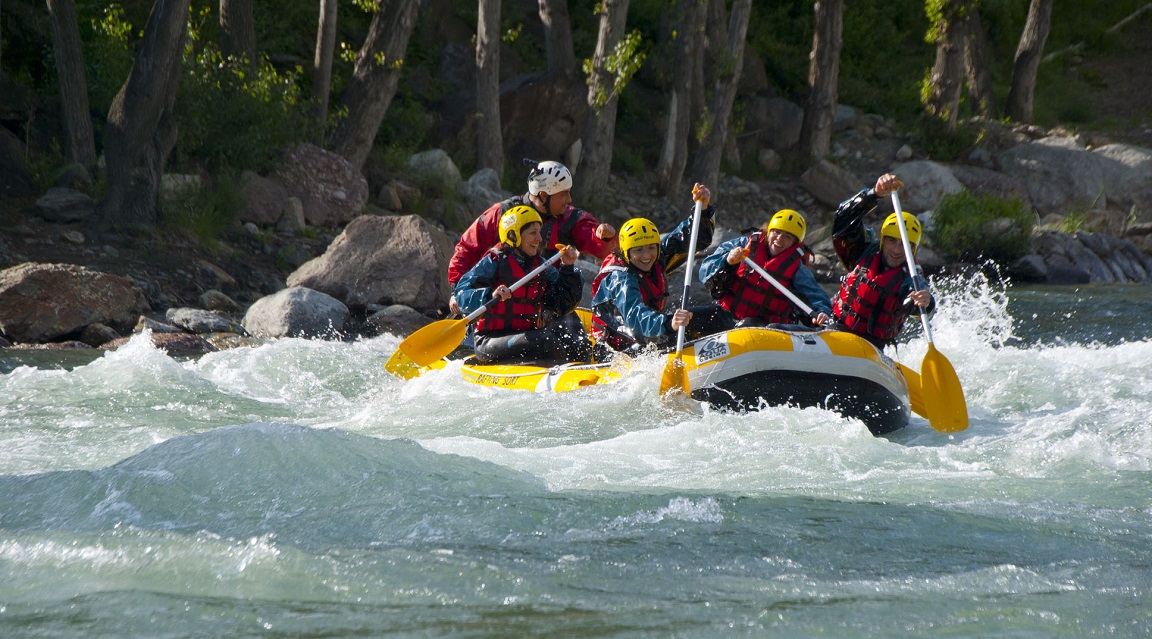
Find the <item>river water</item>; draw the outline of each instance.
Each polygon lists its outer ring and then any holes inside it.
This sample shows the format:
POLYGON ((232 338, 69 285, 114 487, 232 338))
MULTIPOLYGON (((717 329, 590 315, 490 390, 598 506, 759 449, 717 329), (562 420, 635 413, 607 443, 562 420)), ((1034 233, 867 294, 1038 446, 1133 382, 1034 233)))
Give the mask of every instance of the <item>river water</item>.
MULTIPOLYGON (((937 349, 952 362, 964 386, 972 426, 956 435, 937 434, 921 417, 893 435, 873 438, 862 424, 819 409, 780 408, 736 415, 664 403, 656 393, 663 361, 652 357, 619 383, 549 397, 467 385, 452 368, 402 383, 382 369, 399 340, 393 335, 354 343, 289 340, 175 361, 139 338, 108 354, 0 352, 0 637, 870 637, 1145 637, 1152 634, 1152 324, 1152 288, 1008 289, 979 280, 937 282, 941 309, 932 320, 937 349)), ((897 359, 918 369, 927 345, 918 335, 898 350, 897 359)))

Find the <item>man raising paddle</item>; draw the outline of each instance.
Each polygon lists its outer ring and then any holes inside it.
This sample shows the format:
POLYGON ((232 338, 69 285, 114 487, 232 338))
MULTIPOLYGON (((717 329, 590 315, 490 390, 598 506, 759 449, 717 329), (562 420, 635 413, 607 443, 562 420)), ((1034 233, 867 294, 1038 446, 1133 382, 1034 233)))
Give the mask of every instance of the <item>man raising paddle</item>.
MULTIPOLYGON (((879 240, 862 222, 863 217, 875 209, 880 198, 889 196, 903 185, 894 174, 885 174, 878 179, 874 188, 864 190, 840 205, 836 213, 832 234, 834 247, 848 273, 834 299, 833 310, 837 328, 859 334, 879 348, 894 343, 902 330, 907 316, 933 312, 935 303, 922 276, 918 274, 914 282, 906 267, 907 261, 895 212, 882 223, 879 240)), ((911 214, 904 212, 903 219, 914 255, 920 242, 922 231, 919 221, 911 214)))

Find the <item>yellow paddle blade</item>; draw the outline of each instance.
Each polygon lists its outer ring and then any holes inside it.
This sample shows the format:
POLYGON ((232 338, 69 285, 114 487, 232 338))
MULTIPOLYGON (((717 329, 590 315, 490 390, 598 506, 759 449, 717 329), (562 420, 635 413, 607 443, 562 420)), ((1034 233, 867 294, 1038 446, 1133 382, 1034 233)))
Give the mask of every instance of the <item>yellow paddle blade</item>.
POLYGON ((388 360, 385 365, 385 369, 390 373, 402 379, 411 379, 420 375, 421 367, 414 362, 400 350, 396 350, 388 360))
POLYGON ((676 392, 681 393, 686 396, 690 394, 690 385, 687 370, 679 354, 670 354, 666 365, 662 374, 659 392, 662 396, 670 392, 676 392))
POLYGON ((951 363, 929 341, 929 347, 921 366, 921 388, 923 397, 929 408, 929 422, 935 430, 947 433, 961 431, 968 427, 968 414, 965 400, 960 382, 951 363))
POLYGON ((893 362, 897 367, 904 377, 907 383, 911 410, 916 414, 926 419, 929 419, 927 408, 924 403, 922 391, 922 383, 919 373, 904 365, 898 362, 893 362))
POLYGON ((434 322, 412 333, 399 344, 398 351, 402 353, 419 367, 425 367, 448 355, 458 346, 465 336, 468 322, 465 318, 451 319, 434 322))
POLYGON ((579 307, 574 310, 580 319, 586 333, 586 334, 591 335, 592 327, 592 322, 593 312, 589 309, 579 307))

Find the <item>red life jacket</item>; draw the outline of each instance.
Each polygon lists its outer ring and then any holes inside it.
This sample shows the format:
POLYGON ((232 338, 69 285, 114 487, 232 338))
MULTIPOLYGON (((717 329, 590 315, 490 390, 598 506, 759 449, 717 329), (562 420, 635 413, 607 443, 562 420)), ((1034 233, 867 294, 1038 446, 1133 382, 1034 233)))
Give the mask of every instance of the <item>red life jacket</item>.
MULTIPOLYGON (((546 283, 542 274, 513 292, 509 300, 497 302, 476 320, 476 330, 481 333, 492 332, 520 332, 539 328, 545 287, 546 283)), ((501 284, 510 286, 544 262, 538 255, 528 258, 527 264, 523 266, 506 252, 493 250, 496 263, 496 275, 492 284, 493 289, 501 284)))
POLYGON ((902 329, 906 315, 903 311, 903 301, 898 293, 905 280, 905 270, 898 268, 885 269, 882 256, 877 252, 870 260, 861 260, 846 277, 833 304, 833 314, 838 321, 853 332, 886 341, 894 341, 902 329))
MULTIPOLYGON (((769 323, 786 323, 791 321, 792 302, 778 291, 773 285, 745 264, 741 263, 730 280, 727 292, 718 299, 720 305, 732 313, 738 320, 750 317, 760 318, 769 323)), ((799 245, 788 249, 773 257, 769 257, 769 250, 763 233, 757 232, 750 236, 750 258, 784 286, 790 289, 795 275, 804 260, 804 249, 799 245)))
MULTIPOLYGON (((644 304, 657 312, 662 312, 665 307, 668 295, 664 265, 658 260, 649 271, 645 272, 627 263, 615 254, 611 254, 603 262, 600 271, 591 284, 591 294, 594 299, 602 281, 609 273, 617 271, 625 271, 636 277, 644 304)), ((592 316, 592 334, 595 339, 601 340, 607 325, 598 312, 592 316)))

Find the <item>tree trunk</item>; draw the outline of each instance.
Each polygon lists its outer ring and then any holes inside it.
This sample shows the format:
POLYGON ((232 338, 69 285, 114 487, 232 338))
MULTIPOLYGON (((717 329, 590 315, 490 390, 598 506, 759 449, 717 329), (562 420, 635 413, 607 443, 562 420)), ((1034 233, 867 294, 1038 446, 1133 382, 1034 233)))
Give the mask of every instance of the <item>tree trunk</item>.
POLYGON ((693 71, 698 60, 702 60, 703 27, 706 5, 703 0, 677 0, 677 38, 674 67, 675 71, 670 89, 669 105, 663 146, 656 170, 658 182, 666 197, 673 201, 679 196, 680 186, 687 163, 688 149, 688 140, 691 134, 692 110, 692 96, 699 85, 695 84, 693 71))
POLYGON ((704 130, 699 150, 692 169, 698 180, 714 188, 718 182, 720 165, 728 128, 728 122, 741 74, 746 33, 751 11, 751 0, 734 0, 730 17, 725 54, 717 75, 715 87, 707 116, 708 121, 703 124, 704 130))
POLYGON ((1031 0, 1027 18, 1015 56, 1006 113, 1010 119, 1020 122, 1031 123, 1033 115, 1033 97, 1039 65, 1049 31, 1053 0, 1031 0))
POLYGON ((313 124, 317 128, 313 140, 322 145, 327 122, 337 24, 337 0, 320 0, 319 9, 319 18, 312 75, 312 88, 313 124))
POLYGON ((475 56, 477 71, 476 81, 477 93, 477 168, 493 168, 502 177, 504 165, 504 158, 501 127, 499 79, 500 65, 500 26, 501 0, 479 0, 479 6, 475 56))
POLYGON ((89 167, 96 166, 96 157, 93 128, 90 114, 83 54, 74 0, 46 0, 52 24, 53 46, 60 89, 61 106, 66 128, 67 151, 71 160, 89 167))
POLYGON ((978 9, 973 8, 965 22, 965 66, 969 90, 975 104, 975 111, 984 118, 995 119, 997 115, 996 103, 991 72, 991 59, 987 37, 978 9))
POLYGON ((719 74, 718 63, 725 48, 725 39, 728 19, 724 0, 702 0, 706 5, 704 9, 705 15, 703 27, 704 31, 700 42, 701 54, 696 59, 696 63, 693 68, 693 85, 700 88, 692 94, 692 122, 698 123, 706 119, 710 93, 714 86, 714 80, 719 74))
POLYGON ((579 166, 580 176, 576 181, 575 193, 580 198, 601 191, 607 184, 611 166, 618 99, 614 86, 615 74, 606 67, 606 62, 624 36, 629 0, 603 0, 600 16, 598 39, 588 80, 589 91, 588 96, 589 113, 583 136, 583 153, 579 166))
POLYGON ((844 0, 817 0, 814 6, 814 20, 813 39, 808 80, 809 90, 800 137, 800 150, 803 158, 813 162, 818 161, 828 154, 838 98, 838 80, 842 42, 844 0))
POLYGON ((539 14, 544 27, 547 61, 549 73, 570 77, 574 77, 578 68, 574 50, 570 18, 567 0, 539 0, 539 14))
POLYGON ((255 64, 255 33, 253 0, 219 0, 219 7, 220 47, 223 54, 238 58, 242 57, 250 64, 255 64))
POLYGON ((408 43, 414 29, 420 0, 381 0, 377 12, 373 18, 366 41, 357 54, 352 75, 342 97, 342 105, 347 108, 348 116, 333 135, 332 149, 358 168, 362 167, 371 149, 383 118, 395 93, 408 43))
POLYGON ((158 220, 158 195, 165 160, 176 142, 176 127, 172 114, 180 77, 182 54, 190 0, 156 0, 137 48, 132 69, 110 107, 104 141, 107 175, 107 188, 101 220, 104 224, 154 225, 158 220))
POLYGON ((940 13, 934 26, 936 50, 935 62, 929 76, 924 105, 928 114, 944 122, 951 128, 957 124, 959 104, 964 81, 964 50, 962 17, 975 0, 940 0, 940 13))

